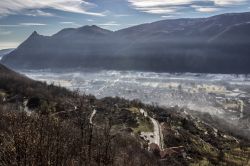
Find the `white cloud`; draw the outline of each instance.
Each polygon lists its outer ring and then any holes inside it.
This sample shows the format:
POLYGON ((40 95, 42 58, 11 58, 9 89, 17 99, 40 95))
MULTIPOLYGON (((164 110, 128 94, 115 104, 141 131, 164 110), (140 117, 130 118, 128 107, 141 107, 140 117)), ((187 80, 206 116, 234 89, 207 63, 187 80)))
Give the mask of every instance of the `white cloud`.
POLYGON ((77 26, 81 26, 81 25, 71 21, 67 21, 63 22, 58 22, 61 24, 66 25, 77 26))
POLYGON ((110 22, 98 24, 100 26, 120 26, 122 24, 119 24, 114 21, 110 21, 110 22))
POLYGON ((21 23, 18 25, 23 26, 45 26, 47 24, 39 23, 21 23))
POLYGON ((206 7, 194 5, 190 6, 193 7, 196 11, 201 12, 207 13, 216 12, 220 10, 220 8, 214 7, 206 7))
POLYGON ((195 0, 127 0, 134 6, 140 8, 147 8, 154 7, 165 6, 176 5, 180 5, 189 4, 195 0))
POLYGON ((44 26, 48 24, 38 23, 20 23, 18 24, 7 24, 1 25, 0 23, 0 27, 10 27, 8 28, 15 27, 30 26, 44 26))
POLYGON ((213 12, 219 11, 221 9, 210 7, 200 7, 195 9, 198 10, 196 11, 208 13, 213 12))
POLYGON ((32 11, 28 11, 27 14, 24 15, 31 16, 35 16, 33 17, 40 16, 49 17, 56 16, 54 14, 47 12, 45 12, 41 10, 30 10, 32 11))
POLYGON ((241 4, 247 1, 248 0, 213 0, 216 5, 226 6, 229 5, 234 5, 241 4))
POLYGON ((21 43, 15 42, 0 42, 0 51, 2 49, 15 48, 21 43))
POLYGON ((12 32, 10 31, 8 31, 0 29, 0 36, 4 36, 12 34, 12 32))
POLYGON ((114 17, 128 17, 132 15, 126 14, 115 14, 114 17))
POLYGON ((173 18, 175 17, 173 15, 164 15, 160 17, 164 18, 168 18, 166 19, 173 18))
POLYGON ((158 14, 162 14, 173 13, 177 11, 177 8, 169 7, 145 7, 147 8, 143 8, 143 11, 147 13, 158 14))
POLYGON ((128 0, 132 8, 133 8, 140 11, 153 14, 168 14, 177 12, 182 9, 185 8, 185 9, 190 8, 190 9, 194 8, 193 5, 198 4, 204 4, 208 2, 212 3, 215 5, 213 6, 209 6, 203 5, 195 8, 196 11, 201 12, 215 12, 221 9, 219 8, 222 7, 233 5, 240 5, 245 2, 247 2, 250 0, 128 0))
MULTIPOLYGON (((67 12, 78 13, 96 16, 104 16, 104 14, 102 13, 89 12, 88 9, 93 7, 96 5, 95 4, 87 2, 85 1, 87 0, 1 0, 0 3, 0 15, 4 16, 2 15, 16 14, 24 12, 28 10, 37 10, 49 8, 67 12)), ((45 14, 43 13, 39 12, 41 13, 39 14, 45 14)))
POLYGON ((0 25, 0 27, 17 27, 21 25, 13 24, 2 24, 4 25, 0 25))
POLYGON ((10 31, 0 31, 0 35, 3 36, 12 34, 12 32, 10 31))
POLYGON ((75 22, 60 22, 60 24, 75 24, 75 22))
POLYGON ((181 5, 184 5, 192 4, 193 1, 197 1, 195 0, 128 0, 132 7, 136 9, 147 13, 158 14, 163 14, 174 13, 178 11, 180 9, 184 7, 181 5))

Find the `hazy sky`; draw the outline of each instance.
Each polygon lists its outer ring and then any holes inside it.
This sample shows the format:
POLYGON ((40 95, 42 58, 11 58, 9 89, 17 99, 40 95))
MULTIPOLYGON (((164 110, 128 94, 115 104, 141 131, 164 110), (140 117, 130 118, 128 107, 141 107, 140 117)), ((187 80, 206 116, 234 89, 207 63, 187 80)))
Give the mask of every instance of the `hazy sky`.
POLYGON ((29 36, 34 30, 43 35, 51 35, 64 28, 69 27, 78 27, 86 25, 95 25, 112 30, 116 30, 131 26, 138 24, 160 20, 187 17, 205 17, 222 13, 235 12, 243 12, 250 11, 250 0, 0 0, 0 49, 7 48, 12 48, 17 46, 29 36))

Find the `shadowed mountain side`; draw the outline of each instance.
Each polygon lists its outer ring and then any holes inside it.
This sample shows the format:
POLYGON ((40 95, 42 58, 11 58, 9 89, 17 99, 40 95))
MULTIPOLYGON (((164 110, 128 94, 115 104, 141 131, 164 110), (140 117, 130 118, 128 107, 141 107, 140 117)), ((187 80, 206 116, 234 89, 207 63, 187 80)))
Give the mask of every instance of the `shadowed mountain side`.
POLYGON ((191 72, 214 73, 250 73, 250 61, 249 52, 250 44, 249 31, 250 13, 237 13, 235 14, 226 14, 205 18, 187 19, 165 20, 152 23, 139 25, 114 32, 100 28, 96 26, 86 26, 75 29, 71 28, 65 29, 50 37, 40 35, 35 32, 23 43, 17 49, 6 56, 1 61, 9 67, 20 68, 42 69, 45 68, 74 68, 78 67, 107 69, 152 71, 163 72, 191 72))
POLYGON ((1 59, 4 55, 6 55, 10 53, 10 52, 14 50, 15 49, 2 49, 4 50, 0 50, 0 61, 1 59))

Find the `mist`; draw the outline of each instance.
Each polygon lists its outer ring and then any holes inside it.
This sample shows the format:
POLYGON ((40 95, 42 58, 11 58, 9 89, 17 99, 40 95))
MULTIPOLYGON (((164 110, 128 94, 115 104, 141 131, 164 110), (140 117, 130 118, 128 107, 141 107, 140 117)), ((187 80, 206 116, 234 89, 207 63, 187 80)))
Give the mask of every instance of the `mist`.
POLYGON ((250 106, 250 97, 249 93, 250 83, 250 77, 246 75, 212 74, 180 73, 165 73, 143 72, 130 71, 94 70, 73 69, 71 70, 60 71, 50 70, 24 70, 20 71, 27 76, 36 80, 43 81, 60 86, 65 87, 71 90, 78 90, 83 94, 90 94, 95 96, 99 99, 107 97, 119 97, 130 100, 136 99, 148 104, 169 108, 178 108, 200 118, 206 122, 213 120, 215 121, 209 124, 221 126, 222 130, 229 130, 233 133, 246 138, 250 138, 250 127, 247 122, 250 117, 249 116, 248 110, 250 106))

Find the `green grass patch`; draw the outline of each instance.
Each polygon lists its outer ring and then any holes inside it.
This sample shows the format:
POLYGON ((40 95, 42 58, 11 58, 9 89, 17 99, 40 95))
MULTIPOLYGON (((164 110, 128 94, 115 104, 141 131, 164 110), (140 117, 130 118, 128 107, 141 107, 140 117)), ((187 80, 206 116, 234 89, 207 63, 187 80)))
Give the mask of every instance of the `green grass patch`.
POLYGON ((126 109, 130 111, 133 113, 140 114, 140 110, 139 109, 135 107, 131 107, 131 108, 126 109))
POLYGON ((0 90, 0 97, 2 97, 6 96, 6 93, 4 91, 0 90))
POLYGON ((250 164, 250 160, 249 156, 250 156, 248 152, 246 151, 244 151, 238 148, 233 149, 235 150, 229 152, 225 154, 225 161, 228 162, 233 163, 235 165, 245 165, 249 166, 250 164))
POLYGON ((200 152, 202 154, 207 154, 211 157, 213 157, 213 158, 218 156, 218 153, 217 148, 216 150, 213 146, 206 142, 201 139, 202 138, 197 137, 195 138, 191 138, 192 144, 196 151, 200 152))
POLYGON ((212 165, 207 158, 202 158, 204 159, 200 160, 196 163, 193 163, 189 165, 191 166, 208 166, 212 165))
POLYGON ((150 119, 148 118, 144 118, 144 117, 138 120, 139 126, 137 128, 133 128, 134 132, 153 132, 154 130, 153 124, 152 123, 150 119))

